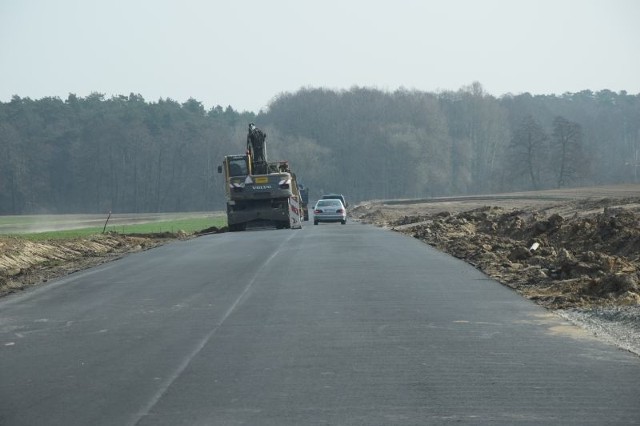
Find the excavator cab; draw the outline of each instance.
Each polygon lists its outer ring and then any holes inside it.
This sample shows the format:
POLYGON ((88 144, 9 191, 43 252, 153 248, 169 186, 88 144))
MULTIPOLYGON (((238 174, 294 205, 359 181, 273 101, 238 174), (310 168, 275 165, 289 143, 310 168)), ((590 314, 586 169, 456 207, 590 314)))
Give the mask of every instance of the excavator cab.
POLYGON ((223 165, 218 166, 218 173, 223 173, 223 167, 226 174, 227 178, 234 177, 239 177, 246 176, 251 174, 251 165, 248 155, 234 155, 230 156, 226 156, 224 160, 223 165))
POLYGON ((245 176, 249 175, 248 158, 247 156, 242 156, 240 157, 229 157, 229 176, 232 177, 241 176, 245 176))

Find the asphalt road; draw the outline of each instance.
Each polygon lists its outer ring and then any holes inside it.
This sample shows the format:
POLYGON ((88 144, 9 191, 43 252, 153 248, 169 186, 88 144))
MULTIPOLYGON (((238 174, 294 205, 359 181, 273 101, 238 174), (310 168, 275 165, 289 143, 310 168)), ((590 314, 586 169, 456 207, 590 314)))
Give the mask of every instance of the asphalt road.
POLYGON ((411 238, 369 226, 352 223, 309 225, 302 230, 256 231, 205 236, 139 253, 0 301, 0 425, 371 425, 480 424, 608 425, 640 423, 640 358, 597 340, 491 280, 463 262, 440 253, 411 238))

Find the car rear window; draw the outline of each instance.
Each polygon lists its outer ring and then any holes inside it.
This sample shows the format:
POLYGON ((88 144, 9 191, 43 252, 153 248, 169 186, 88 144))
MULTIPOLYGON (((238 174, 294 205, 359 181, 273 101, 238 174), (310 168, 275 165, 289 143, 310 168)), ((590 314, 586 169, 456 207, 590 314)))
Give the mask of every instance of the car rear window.
POLYGON ((341 204, 340 200, 334 199, 326 199, 318 201, 317 205, 320 206, 336 206, 341 205, 341 204))
POLYGON ((345 202, 344 197, 341 195, 324 195, 323 194, 322 199, 333 199, 340 200, 344 206, 345 202))

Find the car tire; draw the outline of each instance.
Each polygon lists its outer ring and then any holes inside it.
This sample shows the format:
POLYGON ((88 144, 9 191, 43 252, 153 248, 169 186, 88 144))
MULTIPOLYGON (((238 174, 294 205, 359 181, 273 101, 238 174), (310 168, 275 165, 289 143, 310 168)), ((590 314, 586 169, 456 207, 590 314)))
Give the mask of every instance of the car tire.
POLYGON ((347 224, 346 223, 346 220, 342 220, 341 223, 343 225, 347 224))
POLYGON ((315 221, 314 219, 314 225, 318 225, 318 221, 315 221))

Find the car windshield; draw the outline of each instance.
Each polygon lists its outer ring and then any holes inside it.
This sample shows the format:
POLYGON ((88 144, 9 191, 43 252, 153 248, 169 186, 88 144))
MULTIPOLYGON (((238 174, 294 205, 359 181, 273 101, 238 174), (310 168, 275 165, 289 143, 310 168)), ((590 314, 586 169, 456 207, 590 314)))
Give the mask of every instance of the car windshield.
POLYGON ((325 199, 327 200, 322 200, 318 201, 317 206, 321 207, 324 206, 324 207, 329 206, 342 206, 342 202, 341 204, 340 200, 334 199, 325 199))

